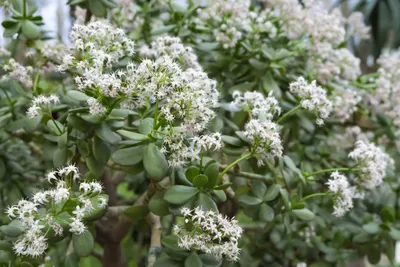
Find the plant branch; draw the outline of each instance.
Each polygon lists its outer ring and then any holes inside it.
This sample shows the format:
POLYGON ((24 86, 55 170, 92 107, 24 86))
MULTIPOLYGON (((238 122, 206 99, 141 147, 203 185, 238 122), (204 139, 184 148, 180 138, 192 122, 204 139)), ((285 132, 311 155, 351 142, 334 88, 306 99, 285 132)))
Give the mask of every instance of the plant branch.
POLYGON ((153 266, 157 259, 157 255, 161 249, 161 236, 162 228, 160 220, 160 217, 152 213, 149 213, 146 218, 146 220, 149 224, 151 227, 151 241, 149 249, 148 257, 147 262, 147 267, 153 267, 153 266))
POLYGON ((294 113, 299 109, 301 108, 301 104, 298 105, 292 109, 287 112, 277 120, 278 125, 281 122, 287 117, 294 113))

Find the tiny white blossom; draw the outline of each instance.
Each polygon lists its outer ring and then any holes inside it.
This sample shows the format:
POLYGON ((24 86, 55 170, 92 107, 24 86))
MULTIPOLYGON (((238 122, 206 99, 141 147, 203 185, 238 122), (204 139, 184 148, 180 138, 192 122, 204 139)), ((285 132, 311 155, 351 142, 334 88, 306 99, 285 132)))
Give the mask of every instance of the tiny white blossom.
POLYGON ((70 232, 74 233, 79 235, 85 232, 86 228, 86 227, 82 222, 80 219, 76 218, 72 218, 72 222, 68 225, 70 225, 70 232))
POLYGON ((316 84, 316 81, 313 81, 310 85, 303 77, 299 77, 295 82, 290 83, 290 92, 296 95, 301 98, 301 106, 306 109, 314 112, 317 117, 317 124, 319 125, 323 124, 323 120, 328 117, 332 110, 332 105, 331 101, 327 98, 326 94, 326 90, 325 90, 316 84))
POLYGON ((334 194, 334 210, 333 215, 340 217, 353 208, 353 198, 360 198, 355 187, 351 187, 346 177, 338 172, 335 172, 331 173, 331 179, 326 183, 328 186, 330 192, 334 194))
POLYGON ((357 164, 357 168, 359 169, 359 173, 357 176, 357 182, 363 187, 370 190, 380 185, 383 181, 383 179, 386 175, 386 169, 390 166, 394 164, 393 159, 379 148, 372 143, 370 143, 359 140, 355 144, 355 149, 349 154, 349 158, 353 159, 357 164))

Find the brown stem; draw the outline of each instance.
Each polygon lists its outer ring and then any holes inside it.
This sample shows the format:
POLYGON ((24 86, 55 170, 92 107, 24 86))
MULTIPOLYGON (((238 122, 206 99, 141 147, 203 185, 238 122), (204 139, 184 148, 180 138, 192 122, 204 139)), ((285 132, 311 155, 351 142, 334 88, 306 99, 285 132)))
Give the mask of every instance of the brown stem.
POLYGON ((147 267, 153 267, 153 266, 157 259, 157 255, 159 252, 161 248, 161 234, 162 228, 160 220, 160 217, 152 213, 149 213, 146 218, 146 221, 150 224, 151 228, 151 241, 149 249, 148 257, 147 262, 148 260, 147 267))
POLYGON ((104 251, 102 261, 103 266, 106 267, 123 267, 127 266, 127 264, 124 257, 120 256, 123 255, 121 246, 120 242, 117 243, 109 242, 103 247, 104 251))
POLYGON ((112 182, 116 185, 117 185, 123 181, 126 175, 126 173, 122 171, 116 171, 111 180, 112 180, 112 182))

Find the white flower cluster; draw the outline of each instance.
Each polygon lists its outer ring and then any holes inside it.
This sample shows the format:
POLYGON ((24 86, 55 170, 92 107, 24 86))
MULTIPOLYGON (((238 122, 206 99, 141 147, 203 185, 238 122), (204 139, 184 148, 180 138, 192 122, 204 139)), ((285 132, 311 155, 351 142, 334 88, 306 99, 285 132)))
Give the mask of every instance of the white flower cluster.
POLYGON ((347 212, 353 208, 353 199, 362 197, 357 191, 356 187, 350 186, 347 177, 336 171, 331 173, 330 180, 326 183, 330 192, 334 194, 334 209, 333 216, 341 217, 347 212))
POLYGON ((243 34, 241 30, 249 24, 249 12, 250 0, 218 0, 216 1, 212 1, 210 5, 203 9, 198 9, 199 17, 205 21, 210 20, 217 25, 213 32, 215 37, 218 42, 220 42, 225 49, 235 47, 238 41, 242 38, 243 34))
POLYGON ((97 114, 102 115, 106 113, 107 109, 96 99, 92 97, 87 100, 87 104, 89 105, 89 110, 90 114, 95 115, 97 114))
POLYGON ((201 158, 199 156, 203 149, 204 150, 206 151, 211 150, 216 151, 222 148, 223 144, 221 134, 219 133, 214 133, 212 134, 192 137, 191 144, 184 152, 178 153, 178 151, 173 155, 176 156, 180 157, 177 161, 185 161, 186 158, 193 160, 197 160, 201 158))
POLYGON ((179 238, 178 246, 188 251, 195 250, 200 251, 206 254, 212 255, 219 259, 225 259, 231 261, 237 261, 240 251, 238 247, 238 239, 240 238, 243 231, 236 220, 231 220, 221 214, 217 214, 213 211, 204 211, 198 207, 192 210, 184 207, 180 209, 185 221, 185 226, 181 227, 177 225, 174 226, 173 231, 179 238))
POLYGON ((26 67, 17 62, 13 59, 9 59, 8 63, 3 66, 3 70, 6 71, 10 71, 8 75, 5 75, 1 78, 4 79, 10 77, 14 79, 20 83, 27 89, 31 89, 33 85, 33 81, 31 77, 32 71, 33 73, 33 69, 30 65, 26 67))
POLYGON ((319 125, 323 124, 325 119, 327 119, 332 110, 332 102, 327 98, 326 91, 315 83, 317 81, 313 81, 310 85, 303 77, 299 77, 296 82, 290 83, 290 92, 297 96, 301 98, 301 106, 306 109, 313 112, 317 117, 316 123, 319 125))
POLYGON ((59 103, 59 99, 58 96, 54 95, 47 96, 41 95, 39 95, 32 100, 32 105, 28 108, 27 113, 28 117, 33 118, 38 116, 41 110, 42 111, 46 112, 50 111, 53 106, 59 103))
POLYGON ((118 5, 118 7, 111 9, 111 14, 112 18, 111 21, 117 26, 126 30, 138 29, 142 26, 144 22, 144 18, 142 16, 138 16, 138 12, 140 11, 140 7, 137 4, 130 0, 117 0, 113 1, 118 5))
POLYGON ((243 95, 240 91, 236 91, 232 94, 233 100, 231 104, 232 107, 237 110, 244 110, 250 112, 253 116, 258 117, 264 118, 272 121, 274 115, 279 115, 281 111, 278 101, 272 96, 272 90, 269 94, 268 97, 264 97, 264 95, 258 92, 245 92, 243 95))
MULTIPOLYGON (((75 24, 70 34, 71 40, 73 44, 73 48, 80 52, 85 59, 79 62, 78 69, 84 71, 96 68, 101 74, 103 67, 111 68, 113 64, 117 63, 119 59, 125 56, 132 56, 134 53, 134 42, 127 38, 123 30, 121 29, 115 28, 104 22, 97 21, 84 25, 75 24)), ((76 61, 73 55, 69 54, 65 56, 64 55, 63 64, 59 66, 60 71, 64 71, 73 66, 73 61, 76 61)))
MULTIPOLYGON (((71 198, 73 194, 71 181, 78 179, 80 174, 76 166, 71 165, 48 173, 46 178, 50 183, 55 180, 56 187, 45 191, 40 191, 34 194, 30 200, 21 200, 15 205, 9 207, 6 212, 9 217, 13 218, 21 223, 24 230, 23 234, 14 244, 14 249, 17 255, 26 256, 37 257, 43 254, 48 247, 49 230, 53 230, 54 235, 62 236, 65 230, 57 216, 58 214, 54 207, 64 206, 62 205, 71 198)), ((73 212, 75 216, 68 221, 62 221, 68 223, 71 233, 80 234, 84 232, 86 228, 82 221, 83 216, 89 214, 93 209, 92 203, 90 197, 100 194, 102 190, 101 185, 95 181, 90 183, 81 183, 80 187, 84 192, 78 196, 77 201, 82 204, 83 209, 78 204, 73 212)), ((104 207, 107 205, 105 197, 98 205, 104 207)))
POLYGON ((267 159, 271 159, 275 157, 281 157, 283 149, 279 133, 279 126, 275 123, 269 120, 263 120, 253 119, 248 122, 245 126, 244 134, 251 144, 254 150, 255 156, 258 160, 258 165, 262 166, 267 159))
POLYGON ((245 0, 220 0, 216 1, 212 1, 211 4, 204 8, 198 10, 200 22, 207 22, 211 24, 214 29, 213 31, 216 41, 222 44, 223 49, 234 48, 240 40, 244 38, 249 39, 253 38, 257 40, 266 38, 271 39, 275 39, 278 33, 278 29, 273 22, 276 18, 270 9, 261 10, 260 12, 250 10, 251 1, 245 0))
POLYGON ((258 166, 262 166, 266 160, 282 156, 282 151, 283 149, 279 133, 279 126, 272 121, 274 116, 275 115, 279 115, 281 111, 278 101, 272 96, 272 92, 269 93, 268 97, 264 97, 261 93, 255 92, 247 92, 243 94, 237 91, 232 94, 233 100, 230 105, 235 110, 243 110, 248 112, 251 116, 251 120, 245 124, 244 135, 252 145, 252 152, 257 159, 258 166))
MULTIPOLYGON (((368 95, 368 100, 374 113, 382 113, 391 118, 395 127, 395 133, 397 140, 400 140, 400 52, 394 52, 394 53, 382 55, 377 61, 380 65, 380 68, 378 69, 379 77, 375 79, 376 85, 376 91, 368 95)), ((395 141, 398 148, 400 148, 400 141, 395 141)))
POLYGON ((152 42, 150 46, 144 45, 141 47, 139 53, 142 58, 151 58, 155 59, 166 55, 170 56, 173 60, 180 63, 185 69, 190 68, 198 70, 201 70, 202 68, 198 62, 197 56, 194 52, 192 47, 183 45, 180 38, 176 37, 164 36, 166 37, 159 37, 152 42))
POLYGON ((362 96, 360 92, 349 88, 339 87, 337 87, 335 91, 335 96, 333 106, 334 104, 334 111, 335 117, 340 118, 338 119, 342 122, 348 121, 352 116, 358 109, 357 105, 362 101, 362 96))
POLYGON ((342 43, 349 37, 354 34, 358 35, 361 38, 366 38, 369 28, 362 23, 362 19, 358 13, 355 13, 346 20, 338 9, 334 9, 330 12, 319 2, 312 0, 308 1, 304 1, 304 6, 300 4, 298 0, 265 0, 271 7, 274 14, 282 23, 283 34, 288 38, 293 40, 298 39, 304 40, 306 47, 309 53, 309 60, 308 64, 311 72, 316 72, 319 82, 326 83, 332 79, 340 79, 351 80, 357 77, 360 73, 360 62, 347 48, 339 48, 342 43), (346 37, 346 23, 349 30, 346 37))
POLYGON ((310 52, 316 55, 311 55, 308 64, 310 69, 314 70, 316 72, 318 80, 322 83, 327 83, 333 78, 339 81, 343 80, 346 81, 350 81, 355 79, 361 74, 360 63, 360 59, 354 56, 354 54, 346 48, 334 49, 331 44, 326 43, 322 43, 317 46, 313 47, 310 52))
POLYGON ((348 33, 351 35, 355 35, 359 38, 362 39, 369 39, 370 37, 370 32, 371 28, 370 27, 365 25, 363 19, 363 14, 360 12, 354 12, 347 18, 348 28, 348 33))
POLYGON ((355 149, 349 154, 349 158, 353 159, 357 163, 357 167, 359 170, 359 174, 357 178, 357 183, 362 187, 370 190, 380 185, 383 181, 383 179, 386 175, 386 169, 390 166, 394 164, 393 159, 379 148, 372 143, 364 142, 360 140, 355 143, 355 149))

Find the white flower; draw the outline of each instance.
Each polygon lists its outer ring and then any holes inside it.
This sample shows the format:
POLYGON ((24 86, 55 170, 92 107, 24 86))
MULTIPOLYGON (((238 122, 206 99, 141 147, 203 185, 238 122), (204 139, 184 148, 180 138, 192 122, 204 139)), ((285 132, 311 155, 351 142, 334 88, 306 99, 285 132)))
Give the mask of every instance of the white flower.
POLYGON ((62 202, 68 200, 70 196, 70 193, 68 189, 64 187, 59 187, 59 188, 51 190, 49 193, 50 195, 57 204, 62 202))
POLYGON ((102 196, 98 198, 98 203, 99 207, 106 207, 108 203, 107 202, 107 198, 103 196, 102 196))
POLYGON ((314 81, 309 85, 303 77, 299 77, 296 82, 290 83, 290 92, 296 95, 301 98, 301 106, 306 109, 314 112, 317 117, 317 124, 319 125, 323 124, 323 120, 328 117, 332 110, 332 103, 328 99, 326 95, 326 91, 322 88, 316 85, 316 81, 314 81))
POLYGON ((80 206, 76 206, 74 211, 72 213, 77 217, 75 218, 80 219, 84 217, 86 210, 85 208, 81 208, 80 206))
POLYGON ((33 118, 38 116, 42 110, 47 111, 47 112, 51 110, 53 106, 59 103, 59 99, 57 95, 52 95, 48 96, 40 95, 32 99, 32 106, 28 108, 28 109, 27 113, 28 117, 33 118))
POLYGON ((86 226, 79 220, 81 219, 76 218, 72 218, 72 222, 69 224, 70 228, 70 232, 74 233, 79 235, 85 232, 86 228, 86 226))
POLYGON ((96 182, 92 182, 90 183, 92 190, 92 192, 95 193, 101 193, 102 191, 102 185, 100 183, 96 182))
POLYGON ((370 190, 380 185, 383 181, 383 179, 386 175, 386 169, 390 166, 394 164, 393 159, 379 148, 372 143, 370 143, 359 140, 355 144, 355 149, 349 154, 349 158, 353 159, 357 164, 357 168, 359 169, 359 173, 357 176, 357 181, 359 185, 365 188, 370 190))
POLYGON ((357 192, 356 187, 351 187, 346 177, 338 172, 331 173, 331 179, 326 183, 330 192, 334 194, 334 210, 333 215, 340 217, 353 208, 353 198, 358 198, 361 196, 357 192))
POLYGON ((50 171, 46 174, 46 178, 49 183, 51 183, 51 180, 58 180, 58 177, 56 176, 58 173, 58 171, 50 171))
POLYGON ((166 55, 171 57, 175 61, 179 62, 186 68, 190 68, 200 70, 202 69, 199 63, 196 55, 191 47, 183 45, 180 38, 176 37, 165 36, 156 38, 156 40, 151 43, 150 47, 146 45, 142 46, 139 53, 142 58, 151 58, 155 59, 166 55))
POLYGON ((88 106, 89 104, 89 110, 90 114, 95 115, 100 114, 98 115, 103 115, 108 110, 94 98, 90 98, 87 101, 88 106))
POLYGON ((259 161, 258 162, 259 165, 263 165, 263 162, 268 159, 276 157, 281 157, 283 149, 279 133, 279 126, 275 123, 271 121, 267 120, 263 121, 255 119, 248 122, 245 126, 245 130, 244 134, 251 144, 256 156, 259 161))
POLYGON ((173 229, 174 234, 179 237, 178 246, 186 250, 197 250, 214 256, 220 259, 224 258, 230 261, 237 261, 240 250, 238 247, 238 242, 243 230, 234 219, 230 220, 224 216, 212 211, 203 211, 201 208, 197 207, 193 210, 184 207, 181 208, 181 212, 184 217, 185 225, 182 227, 176 224, 173 229), (190 225, 190 228, 185 226, 190 225))
POLYGON ((255 92, 245 92, 243 95, 240 91, 235 91, 232 95, 234 100, 231 104, 232 107, 238 110, 242 110, 250 112, 255 118, 259 118, 271 120, 273 119, 274 115, 279 115, 281 111, 278 101, 272 96, 272 90, 268 95, 268 97, 264 97, 261 93, 255 92))
POLYGON ((79 190, 84 191, 82 192, 87 193, 91 192, 92 188, 91 184, 90 183, 82 182, 81 184, 80 182, 79 190))
POLYGON ((33 71, 32 67, 26 67, 20 64, 13 59, 9 59, 9 60, 8 64, 4 64, 3 69, 6 71, 12 70, 9 74, 9 76, 19 82, 27 89, 31 89, 33 85, 33 81, 30 75, 33 71))
POLYGON ((334 101, 334 110, 335 116, 339 118, 341 122, 344 122, 350 119, 353 114, 358 110, 357 106, 362 100, 361 94, 357 91, 349 89, 338 87, 340 88, 336 88, 336 95, 334 101))
POLYGON ((349 33, 352 35, 356 35, 361 39, 369 39, 370 37, 370 32, 371 28, 370 27, 365 25, 363 21, 363 14, 360 12, 354 12, 347 18, 347 22, 349 27, 349 33))
POLYGON ((32 198, 34 202, 39 204, 43 204, 49 201, 48 196, 48 192, 46 191, 42 192, 38 192, 35 194, 34 194, 33 198, 32 198))
POLYGON ((63 235, 63 229, 61 225, 57 223, 54 223, 52 227, 55 232, 56 235, 61 236, 63 235))

